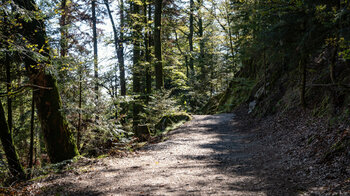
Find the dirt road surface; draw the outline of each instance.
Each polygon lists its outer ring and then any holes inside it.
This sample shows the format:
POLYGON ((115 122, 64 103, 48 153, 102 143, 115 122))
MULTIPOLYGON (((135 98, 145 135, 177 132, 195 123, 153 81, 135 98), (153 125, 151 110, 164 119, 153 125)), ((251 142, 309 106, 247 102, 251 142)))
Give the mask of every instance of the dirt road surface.
POLYGON ((54 193, 58 195, 295 195, 297 189, 294 185, 293 180, 279 174, 284 172, 274 164, 276 159, 273 153, 265 150, 263 145, 256 141, 253 122, 244 122, 232 114, 221 114, 217 115, 194 115, 192 121, 186 123, 169 134, 169 138, 163 142, 147 146, 136 155, 122 158, 107 158, 88 164, 77 171, 53 176, 35 185, 41 190, 41 194, 45 195, 54 193))

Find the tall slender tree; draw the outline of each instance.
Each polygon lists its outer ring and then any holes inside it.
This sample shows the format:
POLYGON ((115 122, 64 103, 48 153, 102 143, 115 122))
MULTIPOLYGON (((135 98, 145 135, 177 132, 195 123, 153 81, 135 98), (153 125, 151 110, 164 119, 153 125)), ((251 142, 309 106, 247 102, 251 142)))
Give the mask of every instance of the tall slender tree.
POLYGON ((119 10, 120 22, 119 35, 119 39, 117 55, 118 60, 119 64, 120 79, 121 95, 124 96, 126 95, 126 84, 125 71, 124 52, 124 34, 125 26, 124 28, 125 23, 124 12, 124 0, 120 0, 120 6, 119 10))
POLYGON ((0 99, 0 137, 3 148, 4 149, 7 160, 11 174, 17 178, 23 178, 25 177, 25 173, 23 168, 21 164, 13 142, 12 136, 9 129, 8 125, 6 121, 5 113, 0 99))
POLYGON ((138 2, 132 2, 131 4, 133 15, 132 20, 133 24, 132 29, 133 52, 133 56, 132 59, 133 63, 133 67, 132 72, 133 70, 133 92, 136 94, 140 93, 141 91, 140 75, 141 71, 141 42, 140 42, 142 38, 141 36, 141 32, 142 28, 140 18, 140 6, 138 2))
POLYGON ((30 170, 28 175, 30 176, 31 175, 31 171, 33 166, 33 162, 34 146, 34 127, 35 109, 35 105, 34 98, 35 94, 33 90, 32 92, 32 97, 31 110, 30 127, 30 143, 29 154, 29 158, 28 165, 30 170))
POLYGON ((114 43, 118 61, 119 67, 120 81, 121 95, 124 96, 126 95, 126 87, 125 74, 124 55, 124 50, 122 38, 123 40, 124 34, 122 29, 124 28, 124 5, 123 0, 120 0, 120 21, 119 38, 117 28, 114 21, 112 13, 110 9, 110 4, 108 0, 104 0, 110 20, 111 21, 114 38, 114 43))
MULTIPOLYGON (((141 91, 141 82, 140 80, 142 67, 141 69, 141 38, 142 40, 141 34, 142 28, 140 18, 140 6, 139 2, 135 1, 137 2, 131 2, 132 16, 131 20, 133 24, 132 25, 132 29, 133 55, 132 59, 133 63, 133 69, 132 67, 133 77, 133 93, 136 95, 140 95, 141 91)), ((140 99, 139 98, 135 98, 133 105, 133 128, 136 133, 138 128, 139 122, 139 115, 141 108, 141 104, 139 103, 140 99)))
POLYGON ((152 90, 152 85, 150 69, 151 71, 151 56, 150 51, 151 35, 150 31, 151 27, 151 23, 150 25, 149 22, 151 19, 151 5, 147 0, 143 0, 143 14, 145 27, 144 28, 144 36, 145 56, 145 61, 146 67, 145 74, 146 90, 146 94, 150 95, 152 90))
POLYGON ((156 85, 156 89, 160 90, 161 89, 162 89, 164 85, 163 78, 163 73, 162 54, 162 49, 161 44, 162 46, 161 37, 161 30, 162 10, 162 0, 155 0, 155 4, 154 21, 154 45, 155 61, 156 59, 155 66, 156 85))
POLYGON ((200 49, 199 62, 199 66, 201 70, 201 74, 200 72, 201 77, 200 77, 203 82, 207 81, 206 80, 206 78, 207 72, 204 57, 205 59, 205 47, 204 32, 202 10, 201 10, 202 8, 203 0, 198 0, 197 12, 198 14, 198 29, 199 45, 200 49))
POLYGON ((93 58, 94 70, 95 88, 94 86, 95 94, 95 100, 96 104, 98 103, 99 95, 98 73, 98 54, 97 35, 97 28, 96 7, 96 0, 92 0, 91 2, 92 12, 92 18, 93 28, 92 26, 93 34, 93 58))
POLYGON ((189 64, 191 75, 194 75, 194 67, 193 50, 193 40, 194 28, 193 24, 194 20, 194 1, 192 0, 190 0, 190 8, 189 27, 189 31, 190 31, 188 36, 189 44, 190 55, 189 64))
POLYGON ((68 52, 68 30, 67 23, 68 11, 67 0, 62 0, 61 3, 61 14, 59 22, 60 28, 60 53, 61 57, 66 57, 68 52))
POLYGON ((10 65, 11 67, 10 57, 8 53, 6 52, 5 56, 5 60, 6 76, 6 84, 8 96, 7 97, 7 111, 8 121, 8 125, 10 132, 12 138, 13 133, 12 130, 13 123, 12 108, 12 104, 11 87, 12 80, 11 75, 11 70, 10 65))

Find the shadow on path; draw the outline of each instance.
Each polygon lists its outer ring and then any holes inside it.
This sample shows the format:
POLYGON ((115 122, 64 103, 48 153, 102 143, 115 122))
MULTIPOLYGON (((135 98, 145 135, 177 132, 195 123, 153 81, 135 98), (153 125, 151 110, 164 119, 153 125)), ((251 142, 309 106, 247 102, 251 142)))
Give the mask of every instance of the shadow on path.
POLYGON ((232 190, 242 192, 250 192, 263 193, 267 195, 297 195, 303 188, 298 187, 298 183, 294 179, 288 178, 289 171, 279 166, 277 161, 278 157, 269 149, 265 148, 264 144, 260 143, 256 139, 256 134, 260 131, 264 131, 257 128, 257 123, 237 118, 231 114, 218 114, 220 115, 207 116, 201 120, 216 122, 214 123, 207 123, 200 124, 197 128, 202 128, 203 134, 214 134, 217 139, 205 144, 199 145, 199 148, 210 149, 214 152, 204 156, 186 156, 185 159, 211 160, 215 160, 216 164, 210 166, 217 170, 220 173, 233 178, 240 176, 250 177, 246 180, 225 184, 232 190))
POLYGON ((194 120, 171 132, 167 141, 157 144, 150 145, 143 149, 142 155, 118 159, 114 158, 105 159, 102 164, 93 166, 95 169, 83 174, 63 176, 59 179, 48 180, 44 186, 43 196, 49 190, 67 195, 198 195, 296 195, 299 189, 293 179, 289 179, 287 171, 277 165, 277 157, 256 140, 257 128, 255 123, 235 117, 234 114, 222 114, 218 115, 208 115, 194 116, 194 120))

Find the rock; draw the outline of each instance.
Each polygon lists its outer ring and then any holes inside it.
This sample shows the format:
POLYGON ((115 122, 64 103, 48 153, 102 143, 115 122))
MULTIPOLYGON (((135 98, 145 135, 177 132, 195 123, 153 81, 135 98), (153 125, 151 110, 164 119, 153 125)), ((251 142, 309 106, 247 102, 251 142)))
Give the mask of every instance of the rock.
POLYGON ((191 116, 185 113, 175 113, 177 114, 172 114, 163 116, 161 119, 155 126, 156 129, 161 131, 165 131, 167 127, 168 127, 174 124, 178 123, 182 121, 186 121, 191 120, 191 116))
POLYGON ((255 100, 249 103, 249 109, 248 114, 250 114, 254 109, 256 105, 256 101, 255 100))
POLYGON ((137 129, 135 134, 137 138, 138 137, 140 141, 147 141, 149 139, 151 134, 150 133, 149 127, 146 125, 139 125, 137 128, 137 129))

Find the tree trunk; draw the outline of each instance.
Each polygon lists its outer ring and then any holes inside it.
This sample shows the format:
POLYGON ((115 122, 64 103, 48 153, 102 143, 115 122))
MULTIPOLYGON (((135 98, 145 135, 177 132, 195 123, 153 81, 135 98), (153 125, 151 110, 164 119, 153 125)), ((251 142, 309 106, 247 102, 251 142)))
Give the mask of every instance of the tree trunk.
MULTIPOLYGON (((144 16, 145 31, 144 36, 145 53, 146 67, 146 78, 145 76, 146 84, 146 90, 147 98, 151 93, 152 89, 151 88, 151 72, 150 74, 151 69, 150 64, 151 66, 150 49, 149 51, 150 43, 150 31, 151 27, 149 23, 148 25, 148 20, 149 22, 151 16, 151 12, 150 8, 152 7, 149 7, 148 12, 148 17, 147 14, 147 0, 143 0, 144 16)), ((148 100, 148 99, 149 98, 145 99, 148 100)))
MULTIPOLYGON (((61 110, 62 110, 62 104, 57 86, 56 79, 49 73, 45 71, 45 64, 51 64, 49 57, 46 61, 41 64, 37 65, 38 64, 30 54, 22 55, 26 67, 27 73, 30 78, 31 82, 39 87, 35 92, 35 102, 40 122, 46 145, 46 148, 51 161, 54 163, 73 158, 74 156, 79 155, 72 131, 69 127, 65 117, 61 110)), ((19 19, 23 26, 21 33, 25 37, 33 44, 37 44, 39 48, 44 48, 44 55, 51 54, 47 46, 46 48, 46 39, 47 41, 46 33, 44 29, 45 24, 44 21, 34 19, 30 21, 26 21, 19 19)), ((15 0, 15 3, 20 7, 32 11, 38 11, 34 0, 15 0)))
MULTIPOLYGON (((17 107, 19 110, 19 114, 18 119, 17 119, 20 124, 24 124, 25 123, 24 112, 24 107, 17 107)), ((21 94, 20 93, 17 97, 18 101, 20 106, 23 106, 24 104, 24 96, 21 94)), ((22 76, 19 76, 18 79, 18 84, 21 84, 22 82, 22 76)), ((15 133, 11 134, 13 135, 17 134, 15 133)))
POLYGON ((54 77, 49 74, 45 74, 41 72, 38 76, 33 83, 39 86, 50 87, 50 90, 44 89, 40 89, 36 92, 35 96, 35 100, 41 125, 43 132, 46 144, 47 151, 50 158, 51 162, 56 163, 68 159, 70 159, 79 154, 77 148, 74 138, 72 130, 69 129, 68 123, 65 117, 61 111, 62 109, 62 105, 59 94, 56 81, 54 77))
POLYGON ((95 97, 96 105, 97 105, 99 97, 98 88, 99 90, 98 79, 98 52, 97 39, 97 35, 96 18, 96 0, 92 0, 92 13, 93 31, 93 42, 94 60, 94 70, 95 88, 94 86, 95 93, 96 99, 95 97))
POLYGON ((81 71, 79 78, 79 101, 78 105, 79 111, 78 118, 78 122, 77 139, 77 145, 78 151, 80 147, 81 135, 81 125, 82 117, 81 119, 82 111, 81 113, 82 101, 82 73, 81 71))
MULTIPOLYGON (((140 75, 140 68, 141 70, 140 64, 141 50, 140 45, 141 47, 140 38, 141 38, 140 35, 141 29, 140 22, 138 17, 134 17, 132 22, 134 23, 133 26, 134 31, 133 32, 133 92, 137 94, 141 92, 140 75)), ((140 7, 137 3, 133 2, 132 4, 133 10, 133 14, 137 15, 140 14, 140 7)))
POLYGON ((10 61, 10 57, 6 51, 5 58, 6 75, 7 99, 7 112, 8 117, 7 122, 8 120, 8 125, 11 136, 12 138, 13 136, 12 127, 13 123, 12 112, 12 99, 10 95, 11 93, 11 81, 12 83, 11 76, 10 61))
POLYGON ((193 34, 194 30, 193 23, 193 17, 194 5, 194 1, 192 0, 190 0, 190 23, 189 28, 190 32, 188 36, 189 41, 190 53, 189 65, 191 73, 191 75, 194 75, 194 68, 193 51, 193 34))
POLYGON ((28 175, 31 176, 31 172, 33 165, 33 159, 34 143, 34 119, 35 111, 34 106, 35 108, 34 95, 34 90, 32 93, 31 114, 30 125, 30 141, 29 158, 28 164, 29 166, 29 171, 28 175))
POLYGON ((35 137, 36 139, 34 151, 36 153, 34 153, 35 155, 34 162, 36 166, 37 164, 40 169, 41 165, 41 161, 40 157, 41 153, 40 135, 40 131, 37 129, 36 128, 35 137))
POLYGON ((225 6, 227 26, 229 39, 230 43, 229 42, 230 46, 230 49, 232 61, 234 60, 234 49, 233 42, 232 31, 231 27, 232 28, 230 16, 231 12, 232 11, 228 10, 230 6, 229 2, 228 2, 225 0, 225 5, 227 6, 225 6))
POLYGON ((67 4, 67 0, 62 0, 61 3, 61 9, 62 11, 59 23, 60 25, 60 53, 61 57, 66 57, 68 52, 68 41, 67 36, 68 38, 67 21, 67 17, 68 11, 67 4))
POLYGON ((126 95, 126 84, 125 73, 124 54, 124 45, 123 47, 124 39, 124 32, 123 34, 124 28, 124 0, 120 0, 120 35, 119 39, 120 41, 118 44, 118 49, 117 54, 119 65, 120 79, 121 91, 121 95, 124 96, 126 95))
MULTIPOLYGON (((118 50, 120 41, 118 38, 118 34, 114 21, 110 8, 108 0, 104 0, 105 6, 106 4, 107 12, 108 14, 111 22, 114 38, 114 43, 117 56, 119 62, 118 50)), ((112 92, 111 94, 113 98, 116 98, 117 96, 117 88, 118 90, 117 83, 117 77, 115 74, 115 85, 111 84, 112 88, 112 92)), ((117 72, 118 66, 117 64, 115 67, 115 72, 117 72)), ((117 120, 117 110, 116 113, 116 117, 115 117, 117 120)))
MULTIPOLYGON (((132 33, 133 41, 133 91, 135 95, 139 95, 141 91, 140 75, 141 71, 140 62, 141 52, 140 48, 141 44, 140 41, 141 25, 140 27, 141 22, 139 18, 138 17, 134 17, 132 18, 133 26, 133 35, 132 33)), ((139 116, 140 108, 139 99, 135 98, 133 105, 133 129, 136 134, 139 122, 139 116)), ((137 2, 131 2, 132 12, 133 14, 138 15, 140 14, 140 7, 137 2)))
POLYGON ((200 55, 199 62, 201 70, 201 77, 202 82, 206 82, 206 78, 207 72, 204 59, 205 58, 204 49, 205 45, 204 40, 203 34, 204 35, 203 23, 202 16, 201 8, 202 4, 202 0, 199 0, 198 3, 199 4, 198 9, 198 33, 200 41, 199 45, 200 49, 200 55))
POLYGON ((162 0, 155 0, 155 10, 154 19, 155 23, 154 36, 154 41, 155 61, 156 59, 155 66, 156 88, 157 89, 159 90, 163 88, 164 85, 163 80, 163 73, 162 58, 161 39, 161 25, 162 5, 162 0))
MULTIPOLYGON (((115 50, 116 50, 118 60, 120 75, 121 95, 124 96, 126 95, 126 90, 125 75, 124 60, 123 43, 121 40, 123 35, 122 28, 123 30, 123 25, 121 25, 120 34, 120 38, 118 38, 118 34, 117 30, 112 14, 110 10, 110 6, 109 5, 108 0, 104 0, 107 10, 112 26, 114 37, 115 50)), ((120 16, 121 24, 125 23, 124 22, 123 9, 123 0, 121 0, 120 12, 121 18, 120 16)))
POLYGON ((9 128, 6 121, 5 114, 2 104, 0 99, 0 136, 1 142, 3 146, 3 149, 5 152, 9 168, 10 171, 12 175, 19 179, 21 178, 25 178, 25 173, 23 169, 19 160, 18 154, 17 154, 9 128))

